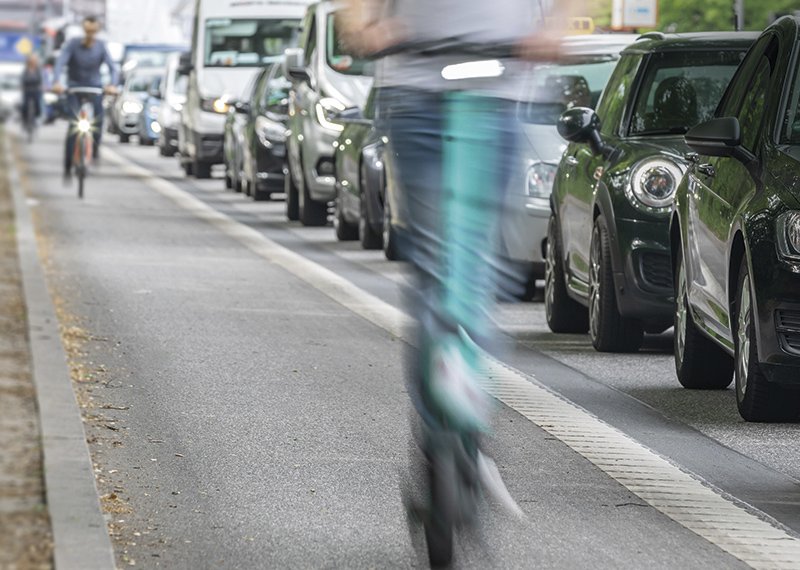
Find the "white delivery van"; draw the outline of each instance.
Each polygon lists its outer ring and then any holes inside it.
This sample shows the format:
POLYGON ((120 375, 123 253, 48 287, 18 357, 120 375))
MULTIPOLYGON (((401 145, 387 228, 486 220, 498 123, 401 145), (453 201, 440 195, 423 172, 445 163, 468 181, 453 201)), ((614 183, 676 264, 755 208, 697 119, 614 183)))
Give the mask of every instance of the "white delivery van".
POLYGON ((186 102, 181 111, 181 124, 179 130, 179 150, 182 164, 187 174, 202 178, 210 178, 212 165, 223 163, 223 136, 225 117, 229 106, 239 99, 248 83, 261 67, 282 60, 285 49, 296 44, 302 17, 311 0, 196 0, 192 37, 191 53, 182 61, 181 72, 189 76, 186 102))

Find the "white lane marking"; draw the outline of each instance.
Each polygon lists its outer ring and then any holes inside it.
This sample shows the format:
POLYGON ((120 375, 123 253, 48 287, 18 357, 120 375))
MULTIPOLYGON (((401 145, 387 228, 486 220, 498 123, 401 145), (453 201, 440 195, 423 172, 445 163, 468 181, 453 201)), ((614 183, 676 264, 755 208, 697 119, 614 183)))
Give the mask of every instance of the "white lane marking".
MULTIPOLYGON (((696 534, 752 567, 761 570, 797 568, 800 560, 800 540, 776 521, 754 508, 752 513, 698 477, 681 469, 620 431, 541 385, 533 376, 521 373, 495 360, 487 360, 484 384, 490 394, 565 444, 654 508, 696 534)), ((267 238, 256 230, 238 222, 211 207, 175 185, 107 150, 106 154, 119 164, 125 173, 141 178, 153 189, 199 218, 207 221, 260 256, 281 267, 360 316, 406 342, 413 342, 408 330, 412 320, 401 310, 362 290, 337 274, 267 238)))

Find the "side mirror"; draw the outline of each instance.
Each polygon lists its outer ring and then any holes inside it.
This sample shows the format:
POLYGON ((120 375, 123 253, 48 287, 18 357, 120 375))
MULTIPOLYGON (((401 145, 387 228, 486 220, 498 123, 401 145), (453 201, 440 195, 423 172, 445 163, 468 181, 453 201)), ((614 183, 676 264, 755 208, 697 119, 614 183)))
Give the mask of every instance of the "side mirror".
POLYGON ((310 76, 304 64, 304 50, 301 48, 289 48, 285 50, 284 71, 286 76, 295 81, 309 81, 310 76))
POLYGON ((193 71, 194 67, 192 60, 192 56, 191 52, 185 52, 181 53, 177 70, 179 75, 189 75, 193 71))
POLYGON ((564 112, 559 118, 557 124, 557 130, 561 137, 570 142, 584 144, 589 144, 594 153, 608 156, 613 149, 603 141, 600 132, 601 123, 594 110, 584 107, 575 107, 564 112))
POLYGON ((726 117, 712 119, 694 127, 685 134, 685 141, 690 148, 701 155, 716 157, 733 157, 747 166, 756 160, 756 157, 741 145, 741 129, 737 117, 726 117))
POLYGON ((242 114, 249 114, 251 110, 250 102, 238 101, 233 105, 236 112, 242 114))

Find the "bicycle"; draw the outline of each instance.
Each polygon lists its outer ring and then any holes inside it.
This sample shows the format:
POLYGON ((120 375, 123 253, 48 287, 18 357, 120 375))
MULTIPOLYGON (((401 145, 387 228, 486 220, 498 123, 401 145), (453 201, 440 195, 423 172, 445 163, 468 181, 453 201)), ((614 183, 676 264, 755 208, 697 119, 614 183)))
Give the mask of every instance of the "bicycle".
POLYGON ((27 101, 24 109, 23 110, 23 123, 27 138, 28 143, 32 143, 34 139, 35 133, 37 126, 37 105, 32 97, 27 97, 27 101))
POLYGON ((88 172, 88 168, 94 155, 94 129, 99 127, 95 125, 94 108, 95 98, 103 94, 103 89, 90 87, 75 87, 68 89, 67 93, 78 97, 80 107, 77 116, 71 120, 70 135, 75 134, 75 141, 72 162, 78 181, 78 198, 83 198, 85 181, 88 172))

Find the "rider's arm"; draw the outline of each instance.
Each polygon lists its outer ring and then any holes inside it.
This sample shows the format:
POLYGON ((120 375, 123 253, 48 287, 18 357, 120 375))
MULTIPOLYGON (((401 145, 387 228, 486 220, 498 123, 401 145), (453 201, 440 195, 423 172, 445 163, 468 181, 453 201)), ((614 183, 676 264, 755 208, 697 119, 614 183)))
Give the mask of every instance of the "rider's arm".
POLYGON ((67 66, 72 56, 75 45, 75 41, 69 41, 63 46, 55 65, 53 79, 53 85, 60 85, 62 74, 64 70, 65 66, 67 66))
POLYGON ((336 12, 337 24, 342 31, 342 36, 347 46, 356 52, 369 54, 381 51, 397 43, 401 42, 406 35, 401 22, 387 15, 387 0, 345 0, 342 9, 336 12))

